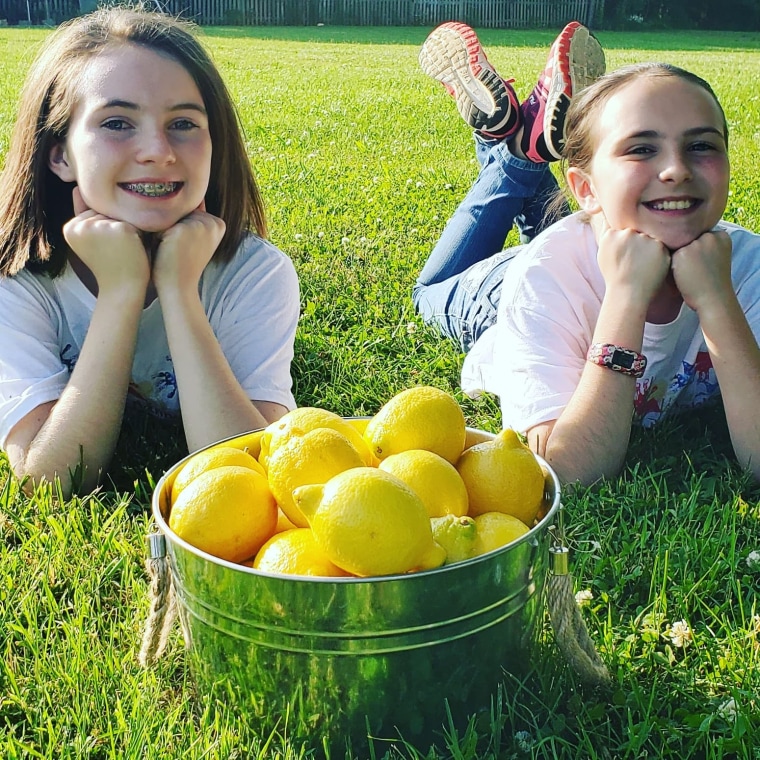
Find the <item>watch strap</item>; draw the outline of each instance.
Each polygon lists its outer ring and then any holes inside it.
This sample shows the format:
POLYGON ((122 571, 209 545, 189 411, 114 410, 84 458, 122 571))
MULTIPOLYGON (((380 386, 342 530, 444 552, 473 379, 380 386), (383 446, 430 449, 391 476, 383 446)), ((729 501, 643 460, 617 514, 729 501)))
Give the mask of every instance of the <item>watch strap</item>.
POLYGON ((596 365, 637 378, 643 375, 647 365, 647 358, 639 352, 613 344, 605 343, 596 343, 591 345, 587 353, 587 361, 596 365))

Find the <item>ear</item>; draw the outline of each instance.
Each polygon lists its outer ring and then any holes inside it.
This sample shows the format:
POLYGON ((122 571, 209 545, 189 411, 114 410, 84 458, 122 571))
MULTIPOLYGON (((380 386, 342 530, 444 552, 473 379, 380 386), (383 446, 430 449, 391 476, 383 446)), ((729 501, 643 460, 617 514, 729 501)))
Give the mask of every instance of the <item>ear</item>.
POLYGON ((591 215, 602 212, 601 204, 598 201, 592 179, 586 172, 577 167, 570 167, 566 173, 566 178, 567 184, 582 210, 591 215))
POLYGON ((70 164, 65 144, 62 142, 57 142, 51 149, 48 158, 48 165, 52 172, 65 182, 76 182, 76 174, 72 165, 70 164))

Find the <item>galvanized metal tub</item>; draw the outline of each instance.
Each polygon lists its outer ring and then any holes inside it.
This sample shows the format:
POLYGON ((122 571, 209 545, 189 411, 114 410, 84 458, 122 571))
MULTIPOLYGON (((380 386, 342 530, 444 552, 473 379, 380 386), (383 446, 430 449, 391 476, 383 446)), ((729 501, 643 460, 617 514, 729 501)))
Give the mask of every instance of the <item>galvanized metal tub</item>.
MULTIPOLYGON (((505 670, 519 675, 529 666, 542 620, 550 540, 548 531, 560 507, 560 487, 556 475, 540 457, 546 476, 545 505, 535 526, 516 542, 475 559, 425 572, 372 578, 310 578, 267 574, 213 557, 184 542, 169 527, 169 488, 184 459, 163 475, 155 490, 152 505, 154 519, 164 536, 190 665, 198 690, 219 695, 264 734, 287 723, 287 735, 333 754, 349 746, 360 753, 370 739, 404 740, 421 748, 439 740, 450 715, 459 724, 473 714, 489 708, 505 670)), ((483 431, 468 430, 469 443, 492 437, 483 431)))

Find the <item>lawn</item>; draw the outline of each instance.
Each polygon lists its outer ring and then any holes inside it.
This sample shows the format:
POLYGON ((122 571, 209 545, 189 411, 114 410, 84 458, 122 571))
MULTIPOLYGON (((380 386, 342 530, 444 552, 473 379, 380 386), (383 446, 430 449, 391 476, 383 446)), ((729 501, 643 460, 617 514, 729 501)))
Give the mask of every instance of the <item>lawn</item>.
MULTIPOLYGON (((441 88, 419 72, 416 57, 425 29, 223 29, 207 29, 204 36, 238 103, 251 155, 269 210, 272 240, 293 258, 301 279, 302 311, 293 370, 298 404, 321 406, 344 415, 370 415, 396 391, 422 382, 449 390, 459 397, 471 426, 499 430, 499 407, 493 398, 465 399, 457 387, 462 355, 422 325, 411 309, 410 286, 447 219, 477 173, 470 137, 441 88)), ((402 746, 388 754, 416 758, 760 758, 754 737, 760 733, 760 490, 734 463, 720 408, 635 435, 626 468, 620 478, 563 493, 576 591, 584 592, 582 615, 615 683, 608 693, 583 688, 556 648, 547 617, 531 674, 521 679, 505 673, 502 700, 464 732, 442 736, 436 748, 402 746)), ((151 531, 149 505, 153 484, 184 453, 178 427, 135 418, 123 430, 109 485, 94 494, 63 501, 53 488, 25 498, 0 457, 0 758, 298 758, 311 756, 319 745, 291 742, 285 731, 258 737, 230 705, 194 692, 178 625, 156 667, 143 671, 136 660, 148 606, 145 536, 151 531)), ((760 231, 760 95, 760 35, 712 33, 600 33, 610 67, 641 60, 666 60, 686 67, 711 81, 726 110, 731 132, 732 192, 725 218, 760 231)), ((553 36, 550 32, 489 31, 480 35, 494 64, 525 96, 532 87, 553 36)), ((0 28, 0 157, 6 152, 21 81, 44 30, 0 28)))

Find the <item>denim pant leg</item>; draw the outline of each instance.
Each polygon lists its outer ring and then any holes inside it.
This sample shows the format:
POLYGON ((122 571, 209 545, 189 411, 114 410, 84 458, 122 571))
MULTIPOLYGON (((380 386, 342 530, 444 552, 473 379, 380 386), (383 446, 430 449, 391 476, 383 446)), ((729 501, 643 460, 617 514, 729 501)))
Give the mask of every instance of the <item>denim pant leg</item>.
POLYGON ((519 230, 522 243, 527 243, 560 218, 567 216, 570 212, 570 208, 565 200, 555 205, 554 204, 560 192, 556 178, 551 171, 546 171, 533 197, 525 201, 522 212, 514 219, 519 230))
POLYGON ((473 264, 502 250, 506 237, 518 215, 522 214, 525 203, 533 199, 538 188, 544 185, 547 175, 554 181, 547 165, 518 159, 509 152, 506 141, 487 141, 477 138, 476 147, 478 157, 482 162, 480 171, 473 185, 450 219, 418 278, 417 284, 423 286, 444 280, 465 270, 473 264))
MULTIPOLYGON (((414 307, 427 323, 434 324, 468 351, 474 335, 483 331, 481 325, 495 319, 495 313, 486 315, 487 305, 499 297, 483 293, 497 281, 500 290, 498 275, 510 255, 491 261, 492 257, 503 249, 504 242, 517 216, 535 207, 534 197, 539 189, 544 193, 556 182, 547 165, 518 159, 509 152, 506 141, 485 140, 476 135, 476 151, 482 167, 469 193, 455 211, 419 276, 413 290, 414 307), (481 262, 483 266, 471 272, 465 288, 461 288, 460 276, 481 262), (480 282, 476 288, 472 288, 472 281, 480 282)), ((528 222, 537 225, 536 219, 528 222)))
POLYGON ((464 352, 468 351, 484 331, 493 325, 496 321, 504 274, 508 265, 524 246, 517 246, 495 254, 487 259, 477 262, 466 270, 443 281, 415 289, 415 302, 418 311, 427 323, 435 325, 443 334, 456 342, 464 352))

